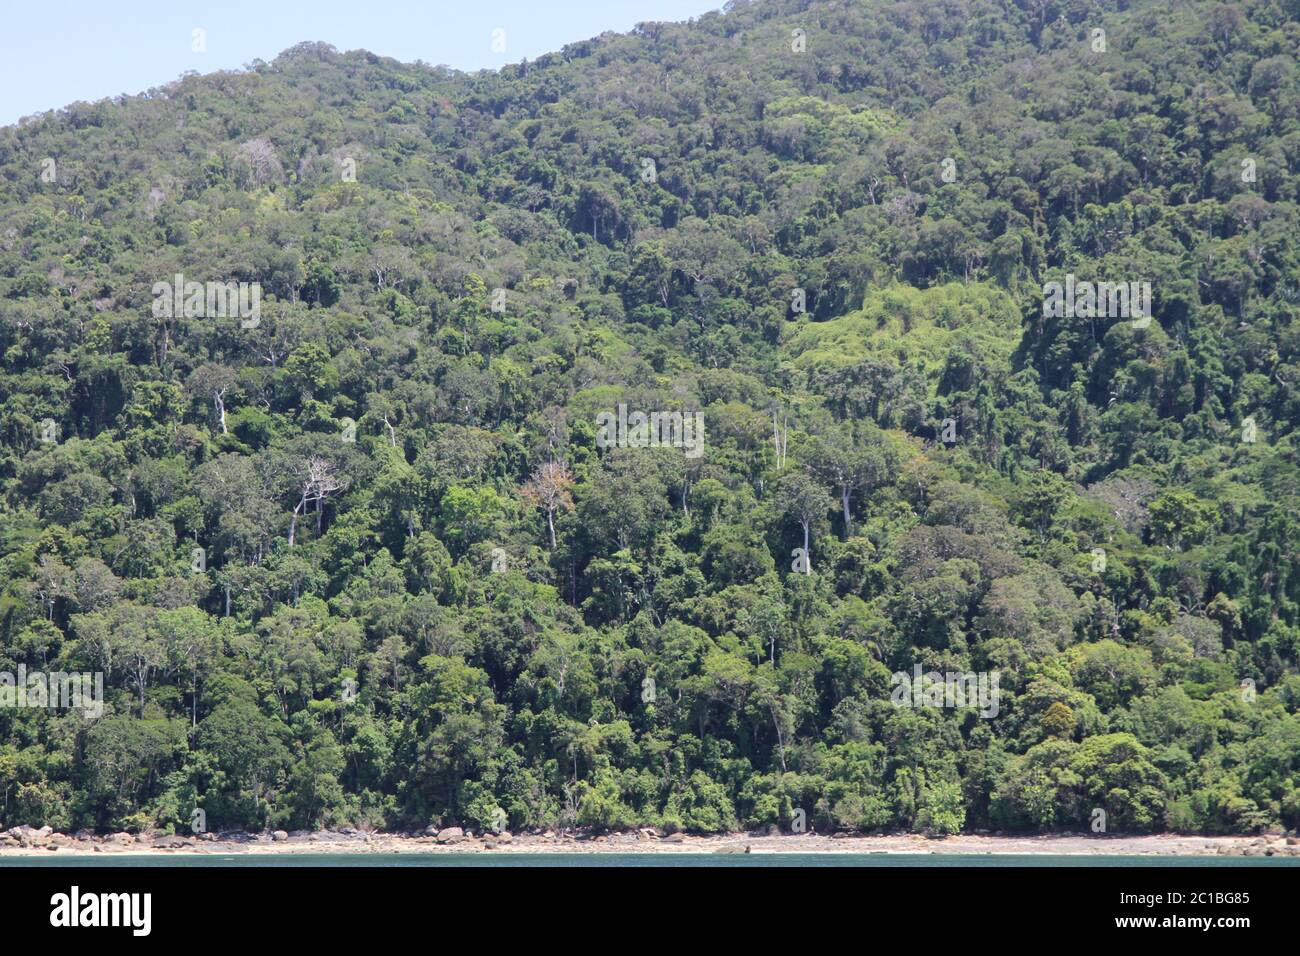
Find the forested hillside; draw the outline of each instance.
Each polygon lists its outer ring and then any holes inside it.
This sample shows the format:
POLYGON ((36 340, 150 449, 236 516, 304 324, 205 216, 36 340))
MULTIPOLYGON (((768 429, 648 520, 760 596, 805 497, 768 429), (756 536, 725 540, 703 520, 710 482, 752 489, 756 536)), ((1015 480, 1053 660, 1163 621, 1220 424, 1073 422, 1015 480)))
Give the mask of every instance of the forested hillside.
POLYGON ((1300 825, 1300 75, 1300 1, 756 0, 683 24, 646 24, 493 73, 467 74, 307 42, 242 72, 189 76, 140 96, 73 106, 0 129, 0 671, 103 673, 103 714, 58 707, 0 706, 0 826, 186 831, 200 807, 208 828, 633 827, 709 832, 768 826, 857 831, 1076 830, 1165 830, 1242 833, 1300 825), (1149 282, 1151 319, 1045 316, 1044 283, 1149 282), (896 690, 919 671, 997 676, 997 706, 930 706, 896 690), (648 447, 605 424, 621 409, 702 421, 702 447, 648 447), (248 283, 255 309, 219 309, 185 283, 248 283))

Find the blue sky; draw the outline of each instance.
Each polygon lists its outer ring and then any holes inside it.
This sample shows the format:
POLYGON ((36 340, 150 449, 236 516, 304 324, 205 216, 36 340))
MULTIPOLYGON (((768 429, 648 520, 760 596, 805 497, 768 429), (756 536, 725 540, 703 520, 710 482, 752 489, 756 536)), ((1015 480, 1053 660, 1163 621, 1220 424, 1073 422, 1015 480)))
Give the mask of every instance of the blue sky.
POLYGON ((123 93, 134 94, 171 81, 190 69, 203 73, 239 68, 257 58, 268 60, 299 41, 325 41, 343 50, 362 48, 404 61, 420 60, 466 70, 490 68, 536 56, 608 30, 625 31, 640 21, 687 19, 721 7, 724 0, 458 0, 226 0, 222 2, 187 2, 183 0, 36 0, 6 3, 0 21, 4 52, 0 57, 0 125, 7 125, 28 114, 123 93), (206 52, 194 52, 193 30, 206 31, 206 52), (493 50, 493 31, 504 30, 505 52, 493 50))

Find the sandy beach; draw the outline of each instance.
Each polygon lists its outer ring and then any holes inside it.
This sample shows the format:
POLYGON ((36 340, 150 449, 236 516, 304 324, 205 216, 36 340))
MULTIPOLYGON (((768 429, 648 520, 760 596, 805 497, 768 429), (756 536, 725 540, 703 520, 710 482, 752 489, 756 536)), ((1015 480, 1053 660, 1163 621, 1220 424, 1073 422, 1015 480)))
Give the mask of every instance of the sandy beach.
POLYGON ((685 834, 662 835, 652 830, 598 835, 577 833, 477 834, 453 828, 422 834, 397 834, 346 830, 311 833, 221 834, 158 836, 120 833, 104 836, 60 834, 27 828, 16 828, 0 835, 0 860, 27 857, 106 855, 370 854, 444 854, 485 853, 506 854, 589 853, 764 853, 1017 855, 1148 856, 1276 856, 1300 858, 1300 840, 1280 834, 1221 837, 1174 835, 1117 836, 1082 834, 1016 835, 982 834, 932 838, 914 834, 883 835, 747 834, 696 836, 685 834))

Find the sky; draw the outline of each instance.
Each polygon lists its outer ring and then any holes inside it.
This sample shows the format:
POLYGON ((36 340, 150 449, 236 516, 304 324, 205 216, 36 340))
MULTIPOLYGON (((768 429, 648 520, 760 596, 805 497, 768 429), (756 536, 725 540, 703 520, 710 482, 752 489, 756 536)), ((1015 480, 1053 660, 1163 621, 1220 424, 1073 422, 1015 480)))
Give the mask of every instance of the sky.
POLYGON ((721 7, 724 0, 359 0, 226 0, 217 3, 175 0, 4 0, 0 13, 0 126, 14 123, 21 117, 81 101, 141 92, 172 81, 189 70, 204 73, 240 68, 256 59, 269 61, 282 51, 302 41, 325 41, 344 51, 359 48, 407 62, 418 60, 465 70, 492 68, 536 57, 609 30, 625 32, 639 22, 687 19, 721 7))

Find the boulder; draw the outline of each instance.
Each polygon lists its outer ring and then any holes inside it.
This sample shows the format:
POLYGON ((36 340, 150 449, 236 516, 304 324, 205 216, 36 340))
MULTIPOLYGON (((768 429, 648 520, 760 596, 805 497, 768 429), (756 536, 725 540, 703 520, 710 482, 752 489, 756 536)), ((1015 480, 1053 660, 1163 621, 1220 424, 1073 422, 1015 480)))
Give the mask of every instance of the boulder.
POLYGON ((289 834, 283 830, 276 830, 272 835, 273 842, 286 842, 289 838, 289 834))
POLYGON ((465 836, 463 829, 459 827, 449 827, 438 831, 436 836, 438 844, 452 844, 461 842, 465 836))
POLYGON ((50 841, 52 837, 52 830, 49 828, 43 828, 36 830, 28 828, 28 830, 20 836, 20 842, 23 847, 42 847, 47 845, 50 841))

